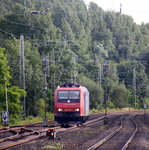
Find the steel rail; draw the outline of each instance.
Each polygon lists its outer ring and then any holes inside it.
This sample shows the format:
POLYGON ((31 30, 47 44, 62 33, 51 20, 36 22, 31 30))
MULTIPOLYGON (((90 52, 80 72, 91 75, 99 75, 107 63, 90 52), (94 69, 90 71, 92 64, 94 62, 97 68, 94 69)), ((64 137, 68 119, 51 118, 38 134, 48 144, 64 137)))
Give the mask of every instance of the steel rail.
MULTIPOLYGON (((22 134, 24 135, 19 135, 16 137, 15 138, 16 141, 16 138, 20 138, 32 135, 36 135, 35 136, 27 138, 28 139, 23 139, 22 141, 22 139, 18 141, 14 142, 14 141, 10 143, 0 146, 0 150, 8 149, 9 148, 22 144, 29 142, 36 139, 40 136, 40 133, 36 131, 33 131, 35 132, 24 134, 26 135, 22 134)), ((13 138, 9 140, 15 140, 13 138)))
MULTIPOLYGON (((86 123, 84 123, 84 125, 90 125, 90 124, 92 125, 96 123, 99 123, 98 121, 103 121, 104 120, 105 116, 103 116, 99 118, 98 117, 88 121, 86 123)), ((120 115, 120 114, 110 114, 110 115, 107 115, 108 118, 114 117, 118 115, 120 115)), ((121 114, 122 115, 122 114, 121 114)))
MULTIPOLYGON (((36 140, 38 139, 46 136, 47 135, 41 133, 46 133, 47 129, 48 128, 44 129, 43 129, 39 131, 34 131, 26 129, 23 129, 29 132, 31 133, 26 133, 17 135, 12 137, 7 137, 9 138, 1 139, 3 140, 2 142, 7 142, 7 141, 11 142, 12 140, 12 143, 8 143, 6 144, 4 143, 4 145, 0 146, 0 150, 2 150, 10 148, 23 144, 27 143, 31 141, 36 140), (27 137, 29 138, 25 139, 21 139, 24 138, 27 137), (20 140, 18 141, 13 141, 15 140, 20 140), (33 137, 28 137, 30 136, 31 136, 33 137)), ((59 127, 55 127, 54 129, 60 128, 60 125, 59 127)))
MULTIPOLYGON (((32 127, 36 127, 38 125, 42 125, 42 122, 37 122, 35 123, 25 124, 23 125, 13 126, 1 127, 0 129, 0 133, 6 132, 10 130, 13 130, 13 127, 15 130, 16 127, 21 128, 32 127)), ((48 122, 50 125, 54 123, 56 121, 50 120, 48 122)))
POLYGON ((23 126, 21 127, 14 128, 10 127, 8 129, 0 131, 0 133, 9 132, 19 130, 26 128, 23 126))
POLYGON ((8 140, 10 140, 18 136, 19 134, 17 131, 16 134, 12 136, 0 139, 0 143, 4 142, 8 140))
POLYGON ((11 127, 2 127, 1 126, 0 131, 5 130, 6 130, 11 127))
POLYGON ((0 150, 8 149, 9 148, 19 145, 29 142, 38 138, 38 136, 41 136, 39 135, 35 136, 31 138, 29 138, 22 140, 18 141, 20 142, 15 142, 2 146, 0 146, 0 150))
POLYGON ((132 121, 133 122, 135 126, 135 130, 132 135, 127 142, 123 147, 121 150, 126 150, 128 147, 130 143, 131 143, 135 136, 138 130, 138 128, 137 123, 133 120, 135 119, 133 118, 137 116, 138 115, 133 116, 132 121))
POLYGON ((6 132, 10 130, 10 127, 6 128, 0 129, 0 133, 2 133, 6 132))
MULTIPOLYGON (((109 135, 100 141, 89 148, 86 150, 95 150, 96 149, 109 140, 117 134, 118 134, 121 129, 122 129, 123 125, 123 118, 125 117, 121 117, 121 126, 109 135)), ((135 125, 135 129, 131 136, 127 141, 125 144, 121 149, 121 150, 125 150, 129 147, 128 146, 135 136, 138 130, 138 127, 135 121, 134 122, 134 117, 138 115, 136 115, 131 118, 131 119, 134 125, 135 125)))
POLYGON ((122 129, 123 125, 123 120, 124 116, 122 116, 121 119, 121 123, 120 127, 116 129, 116 130, 106 137, 100 141, 89 148, 86 150, 94 150, 98 148, 100 146, 106 142, 115 135, 122 129))

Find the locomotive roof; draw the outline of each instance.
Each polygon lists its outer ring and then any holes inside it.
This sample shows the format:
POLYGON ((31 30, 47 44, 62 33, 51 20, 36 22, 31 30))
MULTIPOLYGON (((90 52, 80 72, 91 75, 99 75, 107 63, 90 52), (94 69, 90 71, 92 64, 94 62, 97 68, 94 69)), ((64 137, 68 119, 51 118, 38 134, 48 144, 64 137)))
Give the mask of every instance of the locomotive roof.
POLYGON ((76 88, 80 87, 80 84, 75 82, 67 82, 59 86, 61 87, 68 88, 73 87, 71 88, 76 88))

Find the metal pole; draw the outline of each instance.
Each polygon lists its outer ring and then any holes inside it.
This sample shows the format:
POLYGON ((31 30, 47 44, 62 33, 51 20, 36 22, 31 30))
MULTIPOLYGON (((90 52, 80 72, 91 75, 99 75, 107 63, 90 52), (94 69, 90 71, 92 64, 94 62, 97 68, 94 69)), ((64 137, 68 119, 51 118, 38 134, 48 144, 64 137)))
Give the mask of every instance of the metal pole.
MULTIPOLYGON (((55 71, 54 70, 53 79, 53 83, 54 81, 53 86, 53 93, 55 91, 56 85, 55 75, 55 71)), ((52 103, 52 97, 51 99, 51 105, 52 103)), ((52 104, 51 106, 51 110, 52 110, 52 104)), ((54 100, 54 97, 53 98, 54 100)), ((53 111, 51 111, 51 112, 52 112, 53 111)))
MULTIPOLYGON (((22 43, 23 47, 22 49, 23 57, 23 61, 22 66, 23 64, 22 68, 23 74, 23 88, 25 92, 25 85, 26 87, 25 82, 25 67, 24 54, 24 35, 23 37, 23 45, 22 43)), ((24 95, 23 99, 24 105, 24 118, 26 118, 26 100, 24 95)))
MULTIPOLYGON (((51 113, 53 108, 52 101, 52 94, 50 94, 51 104, 51 113)), ((52 85, 51 88, 52 89, 52 85)), ((50 91, 52 92, 52 90, 50 91)))
MULTIPOLYGON (((44 82, 46 88, 47 85, 47 74, 45 70, 44 75, 44 82)), ((46 117, 46 100, 47 94, 45 89, 45 91, 45 119, 46 117)))
POLYGON ((7 87, 6 82, 6 78, 4 76, 5 82, 5 90, 6 102, 6 110, 8 113, 8 100, 7 87))
POLYGON ((78 73, 78 69, 76 69, 76 65, 73 72, 73 82, 76 82, 77 77, 78 73))
POLYGON ((55 82, 56 82, 55 77, 55 70, 54 72, 54 92, 55 90, 56 83, 55 82))
MULTIPOLYGON (((101 64, 99 62, 98 66, 99 64, 98 68, 99 66, 98 71, 98 81, 100 88, 101 91, 101 64)), ((102 109, 102 102, 99 97, 100 107, 101 111, 102 109)))
POLYGON ((120 14, 122 14, 122 4, 120 2, 120 14))
POLYGON ((47 89, 48 91, 47 82, 47 77, 49 64, 49 60, 47 56, 44 56, 42 60, 42 66, 44 78, 44 89, 45 93, 44 91, 45 106, 45 113, 43 121, 43 126, 48 126, 48 122, 46 114, 46 104, 47 100, 46 102, 47 96, 47 89))
MULTIPOLYGON (((25 69, 24 54, 24 37, 22 34, 20 37, 20 78, 19 76, 20 80, 20 87, 24 89, 25 91, 25 69), (22 84, 23 82, 23 86, 22 84)), ((26 100, 24 95, 23 100, 24 114, 24 118, 26 118, 26 100)))
POLYGON ((134 101, 134 106, 136 109, 136 71, 134 67, 133 70, 133 87, 134 101))
POLYGON ((106 79, 106 83, 105 96, 105 117, 107 117, 107 77, 106 79))
POLYGON ((146 111, 147 105, 145 104, 143 105, 144 109, 144 121, 146 118, 146 111))
POLYGON ((26 15, 26 0, 24 0, 24 15, 26 15))
POLYGON ((72 57, 73 64, 72 75, 72 81, 75 82, 76 82, 77 77, 78 73, 78 70, 76 64, 76 58, 74 57, 72 57))
POLYGON ((107 83, 108 85, 107 80, 107 76, 106 78, 106 82, 105 93, 104 97, 105 107, 105 113, 104 124, 108 124, 107 110, 107 103, 108 99, 107 90, 107 83))
POLYGON ((101 72, 101 64, 99 62, 99 84, 101 89, 101 79, 102 81, 101 72))
POLYGON ((146 119, 146 108, 144 108, 144 119, 146 119))
MULTIPOLYGON (((52 96, 53 88, 53 84, 51 82, 51 88, 50 86, 51 92, 50 96, 51 104, 51 113, 52 111, 52 96)), ((51 81, 53 81, 53 76, 51 76, 51 81)))
POLYGON ((107 89, 108 79, 107 81, 108 73, 108 62, 105 62, 103 67, 103 71, 106 82, 104 83, 106 84, 105 87, 104 97, 105 109, 105 113, 104 124, 108 124, 107 110, 107 104, 108 98, 107 89))

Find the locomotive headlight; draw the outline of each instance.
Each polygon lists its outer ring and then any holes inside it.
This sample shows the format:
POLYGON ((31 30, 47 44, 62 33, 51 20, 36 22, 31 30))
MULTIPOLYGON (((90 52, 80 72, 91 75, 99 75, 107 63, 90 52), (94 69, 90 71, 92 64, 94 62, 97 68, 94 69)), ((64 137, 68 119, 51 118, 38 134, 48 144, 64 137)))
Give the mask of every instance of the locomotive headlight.
POLYGON ((75 109, 76 112, 79 112, 80 109, 75 109))
POLYGON ((64 110, 60 108, 58 110, 59 112, 64 110))

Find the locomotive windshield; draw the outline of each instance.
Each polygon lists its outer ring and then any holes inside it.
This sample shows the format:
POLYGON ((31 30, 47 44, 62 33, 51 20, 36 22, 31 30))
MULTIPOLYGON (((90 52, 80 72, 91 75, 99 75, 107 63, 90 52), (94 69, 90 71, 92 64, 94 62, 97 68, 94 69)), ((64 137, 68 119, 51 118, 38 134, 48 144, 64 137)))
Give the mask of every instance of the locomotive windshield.
POLYGON ((80 102, 80 91, 74 90, 66 90, 62 91, 58 91, 58 102, 66 102, 73 103, 80 102))

